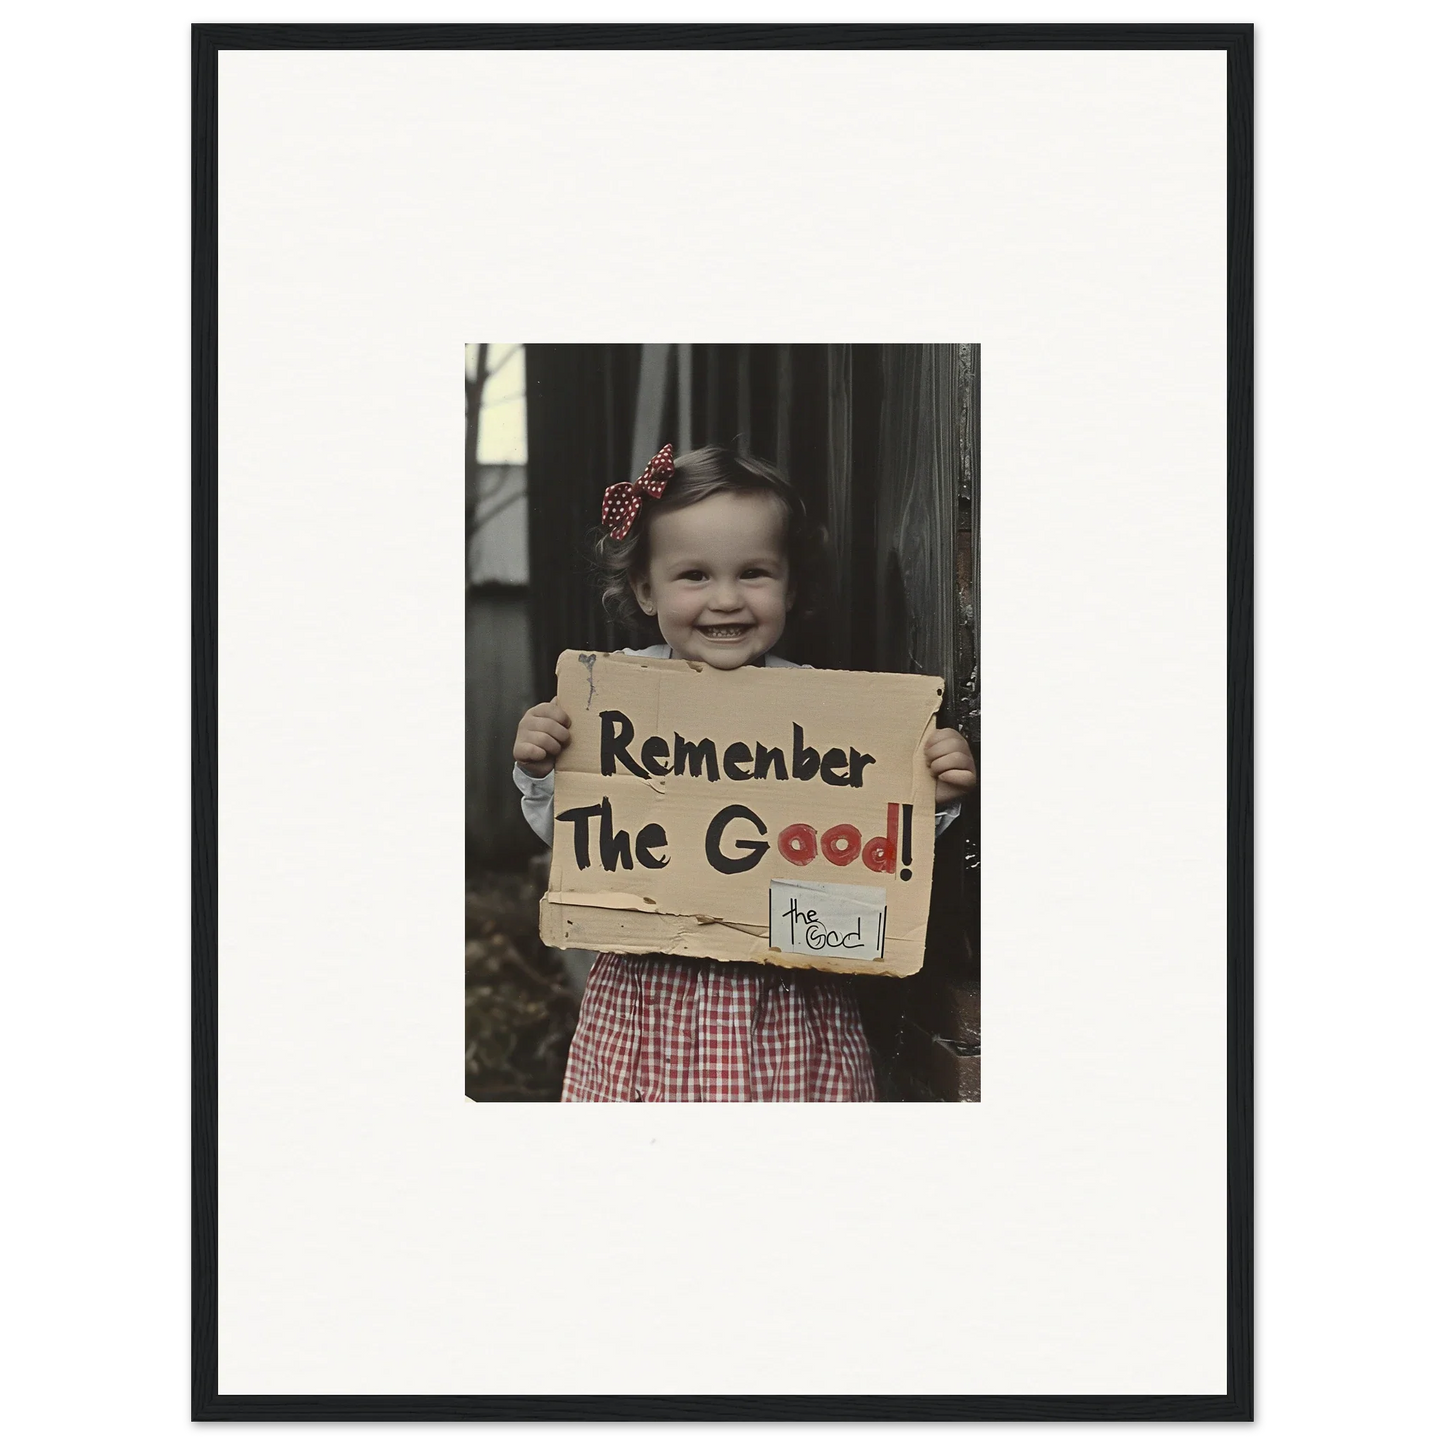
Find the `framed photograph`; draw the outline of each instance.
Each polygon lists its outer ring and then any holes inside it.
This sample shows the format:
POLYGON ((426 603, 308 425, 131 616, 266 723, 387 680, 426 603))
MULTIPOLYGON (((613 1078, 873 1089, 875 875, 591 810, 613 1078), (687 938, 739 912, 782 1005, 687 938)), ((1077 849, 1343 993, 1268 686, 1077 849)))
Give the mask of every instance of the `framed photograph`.
POLYGON ((624 25, 194 26, 194 1418, 206 1420, 1251 1420, 1252 31, 1250 26, 624 25), (865 1104, 865 1108, 714 1109, 722 1103, 865 1104))

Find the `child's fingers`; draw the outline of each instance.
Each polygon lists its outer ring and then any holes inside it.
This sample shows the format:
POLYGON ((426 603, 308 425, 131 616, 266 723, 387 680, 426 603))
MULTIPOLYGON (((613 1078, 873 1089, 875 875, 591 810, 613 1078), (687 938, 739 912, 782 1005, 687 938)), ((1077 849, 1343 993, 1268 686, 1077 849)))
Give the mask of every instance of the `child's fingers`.
POLYGON ((956 750, 932 760, 930 770, 936 781, 945 781, 955 786, 967 788, 973 786, 976 781, 976 768, 971 756, 956 750))
POLYGON ((566 738, 560 739, 549 733, 538 731, 529 731, 521 735, 520 740, 540 749, 548 756, 554 756, 559 753, 566 742, 566 738))
POLYGON ((519 738, 514 746, 514 761, 523 763, 530 762, 534 763, 545 761, 548 757, 547 751, 542 747, 534 743, 519 738))
POLYGON ((565 728, 570 728, 570 719, 555 699, 550 702, 541 703, 529 710, 529 716, 540 719, 549 719, 561 724, 565 728))
POLYGON ((925 756, 931 760, 950 751, 957 751, 971 757, 971 752, 965 738, 956 729, 937 729, 930 737, 925 746, 925 756))
POLYGON ((534 716, 529 719, 524 732, 530 737, 547 737, 553 739, 560 745, 566 745, 570 740, 570 732, 565 724, 547 716, 534 716))
POLYGON ((930 769, 935 775, 947 768, 961 768, 971 770, 975 765, 970 753, 964 748, 954 747, 932 757, 929 761, 930 769))

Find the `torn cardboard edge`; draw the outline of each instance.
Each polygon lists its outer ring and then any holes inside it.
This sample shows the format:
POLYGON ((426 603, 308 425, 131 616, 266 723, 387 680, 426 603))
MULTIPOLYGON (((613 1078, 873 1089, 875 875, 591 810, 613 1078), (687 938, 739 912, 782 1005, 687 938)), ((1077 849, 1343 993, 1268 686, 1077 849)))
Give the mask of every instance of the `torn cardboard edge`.
POLYGON ((544 895, 540 910, 541 937, 551 947, 628 955, 665 955, 702 960, 718 960, 830 972, 902 978, 916 974, 923 964, 924 939, 888 934, 885 957, 874 961, 785 952, 769 945, 767 925, 756 926, 693 915, 668 914, 557 903, 544 895))

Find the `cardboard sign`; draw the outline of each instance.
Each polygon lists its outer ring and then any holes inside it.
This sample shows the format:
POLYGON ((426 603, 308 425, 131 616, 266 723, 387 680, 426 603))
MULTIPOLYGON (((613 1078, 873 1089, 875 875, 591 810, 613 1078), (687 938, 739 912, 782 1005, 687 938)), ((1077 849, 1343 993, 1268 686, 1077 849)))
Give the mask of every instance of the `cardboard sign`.
POLYGON ((934 783, 923 755, 943 689, 933 677, 758 667, 719 671, 696 662, 568 651, 558 661, 558 699, 571 720, 571 739, 556 768, 552 867, 540 914, 542 939, 554 947, 687 956, 902 976, 921 968, 928 915, 934 840, 934 783))

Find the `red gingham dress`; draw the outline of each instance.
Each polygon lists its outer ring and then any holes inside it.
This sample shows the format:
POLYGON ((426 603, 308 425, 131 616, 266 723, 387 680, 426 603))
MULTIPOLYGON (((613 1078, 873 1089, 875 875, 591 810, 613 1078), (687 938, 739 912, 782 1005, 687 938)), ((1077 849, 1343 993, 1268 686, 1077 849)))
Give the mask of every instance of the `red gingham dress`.
POLYGON ((567 1065, 562 1097, 563 1102, 746 1102, 872 1101, 876 1098, 874 1074, 851 980, 822 972, 662 956, 628 956, 602 952, 590 970, 567 1065))

